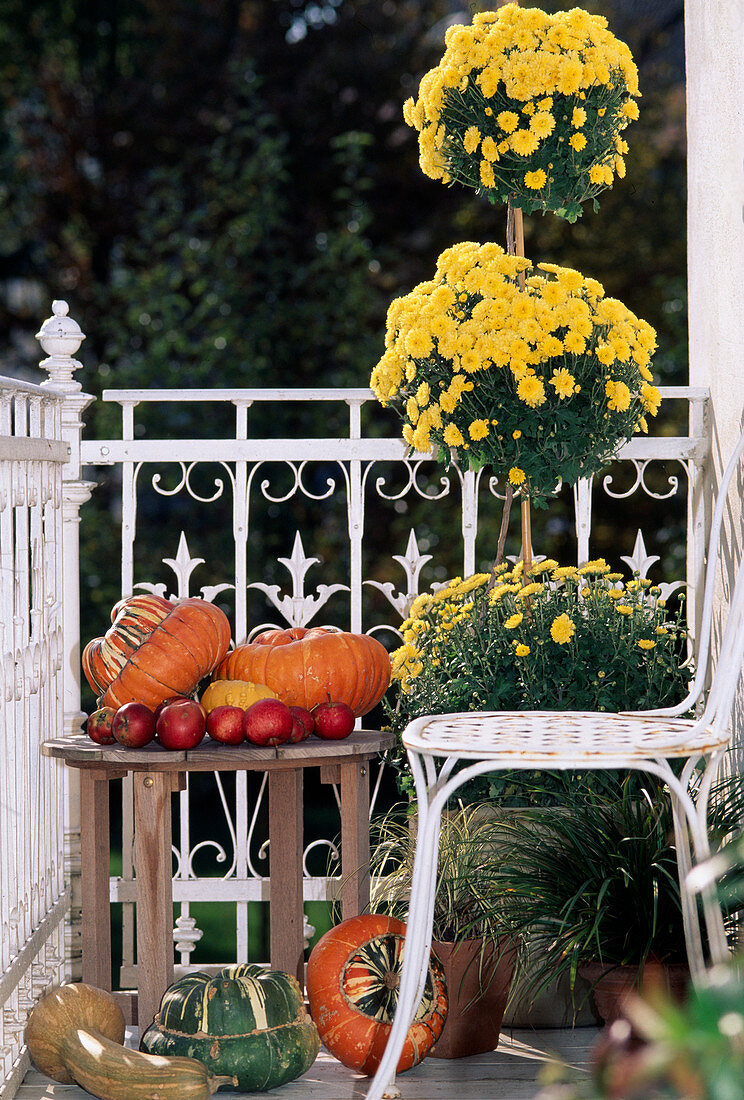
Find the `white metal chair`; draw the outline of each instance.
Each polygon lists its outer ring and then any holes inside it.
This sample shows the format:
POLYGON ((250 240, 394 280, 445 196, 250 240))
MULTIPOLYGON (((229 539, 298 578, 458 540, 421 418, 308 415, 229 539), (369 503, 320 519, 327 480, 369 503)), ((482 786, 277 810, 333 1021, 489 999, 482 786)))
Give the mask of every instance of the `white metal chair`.
MULTIPOLYGON (((730 717, 744 657, 744 559, 739 566, 713 678, 702 715, 696 719, 682 718, 703 696, 711 650, 714 590, 727 495, 744 448, 743 434, 722 477, 711 526, 697 668, 689 695, 678 706, 652 711, 615 714, 587 712, 473 712, 420 717, 409 724, 403 736, 415 784, 418 806, 418 827, 405 950, 397 1009, 385 1053, 367 1094, 367 1100, 379 1100, 384 1095, 400 1095, 394 1086, 395 1070, 405 1038, 423 992, 430 951, 441 813, 450 796, 470 778, 503 769, 585 770, 634 769, 660 776, 671 792, 686 944, 693 979, 704 971, 705 961, 697 902, 686 882, 691 866, 710 855, 707 831, 707 810, 710 791, 730 739, 730 717), (678 777, 669 761, 686 760, 678 777), (473 761, 454 774, 453 770, 460 761, 473 761), (694 780, 695 798, 689 790, 694 780)), ((710 961, 723 961, 729 953, 721 912, 712 889, 700 893, 710 961)))

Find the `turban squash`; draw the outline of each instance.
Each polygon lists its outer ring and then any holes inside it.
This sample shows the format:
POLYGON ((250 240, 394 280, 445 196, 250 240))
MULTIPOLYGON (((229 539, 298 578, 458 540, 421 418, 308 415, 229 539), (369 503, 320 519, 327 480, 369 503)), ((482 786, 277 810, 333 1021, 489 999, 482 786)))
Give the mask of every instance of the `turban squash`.
POLYGON ((230 641, 230 624, 224 613, 213 604, 198 598, 190 598, 175 603, 155 595, 137 595, 119 602, 111 611, 112 625, 104 636, 87 643, 82 658, 83 669, 90 686, 101 698, 100 705, 117 708, 130 701, 138 701, 153 709, 161 702, 175 696, 192 694, 202 678, 210 674, 226 654, 230 641))
MULTIPOLYGON (((321 1041, 342 1064, 371 1076, 376 1071, 387 1043, 398 999, 398 989, 406 927, 404 923, 386 915, 368 914, 347 919, 324 934, 312 950, 307 964, 307 989, 310 1013, 317 1026, 321 1041)), ((407 1035, 395 1072, 404 1072, 422 1060, 440 1036, 446 1019, 448 1003, 444 973, 436 956, 431 953, 422 1000, 407 1035)))
POLYGON ((319 1050, 318 1030, 305 1010, 303 997, 297 981, 290 975, 253 964, 239 964, 219 970, 215 976, 198 971, 184 976, 166 990, 158 1014, 140 1042, 142 1049, 154 1055, 195 1057, 221 1080, 232 1076, 240 1092, 262 1091, 276 1088, 304 1074, 314 1062, 319 1050))
POLYGON ((368 635, 337 631, 321 627, 311 628, 295 628, 268 630, 258 635, 253 642, 236 647, 220 664, 214 679, 244 680, 268 685, 286 705, 298 705, 310 709, 329 700, 348 704, 357 717, 365 714, 380 701, 389 684, 391 667, 388 653, 380 643, 368 635))

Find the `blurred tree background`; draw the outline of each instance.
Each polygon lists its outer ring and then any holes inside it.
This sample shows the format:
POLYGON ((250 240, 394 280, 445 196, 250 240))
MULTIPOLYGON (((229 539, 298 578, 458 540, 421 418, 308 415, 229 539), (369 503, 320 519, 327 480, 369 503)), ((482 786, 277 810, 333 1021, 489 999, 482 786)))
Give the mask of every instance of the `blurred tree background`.
MULTIPOLYGON (((490 4, 457 0, 32 0, 0 0, 0 372, 38 381, 36 331, 53 298, 65 298, 88 336, 81 352, 83 389, 98 398, 105 387, 365 386, 382 348, 385 312, 391 299, 431 275, 438 252, 458 239, 505 241, 505 214, 476 195, 429 180, 419 170, 416 134, 402 123, 402 105, 441 54, 445 29, 490 4)), ((654 369, 662 384, 686 383, 684 52, 682 0, 585 0, 584 7, 608 18, 611 31, 629 44, 641 72, 641 118, 628 131, 627 175, 572 227, 552 216, 525 219, 527 255, 578 267, 656 327, 660 341, 654 369)), ((84 641, 105 628, 109 606, 119 597, 119 539, 115 478, 104 471, 81 525, 82 627, 84 641)), ((667 576, 682 575, 684 508, 635 495, 627 513, 606 498, 595 505, 594 550, 614 558, 631 550, 636 526, 643 526, 649 550, 662 555, 667 576)), ((232 432, 216 406, 139 409, 138 431, 177 436, 232 432)), ((569 560, 575 552, 568 495, 537 525, 535 549, 569 560)), ((322 510, 297 502, 296 525, 315 524, 313 554, 344 557, 345 536, 322 510)), ((270 563, 287 551, 286 532, 256 520, 251 538, 254 560, 270 563)), ((416 524, 417 534, 443 555, 436 580, 459 567, 442 526, 430 519, 416 524)), ((230 560, 231 525, 209 532, 214 547, 198 583, 219 583, 219 561, 230 560)), ((415 516, 405 509, 364 537, 402 548, 415 516)), ((96 401, 86 415, 89 438, 118 433, 115 409, 96 401)), ((656 430, 685 433, 686 424, 668 415, 656 430)), ((268 426, 277 435, 291 429, 291 409, 268 426)), ((543 0, 548 11, 572 6, 560 0, 543 0)), ((176 539, 183 516, 170 522, 176 539)), ((495 546, 496 518, 486 542, 495 546)), ((336 434, 325 422, 316 434, 336 434)))

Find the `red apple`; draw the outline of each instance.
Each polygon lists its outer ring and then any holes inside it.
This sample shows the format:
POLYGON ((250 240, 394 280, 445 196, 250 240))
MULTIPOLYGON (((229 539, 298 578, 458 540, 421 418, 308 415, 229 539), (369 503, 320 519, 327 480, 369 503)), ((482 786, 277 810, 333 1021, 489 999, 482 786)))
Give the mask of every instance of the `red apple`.
POLYGON ((342 739, 350 735, 354 727, 355 719, 354 712, 345 702, 329 702, 318 704, 313 710, 312 714, 315 722, 315 732, 321 739, 342 739))
POLYGON ((155 735, 155 717, 153 712, 143 704, 138 702, 129 702, 120 707, 113 718, 111 727, 114 738, 122 745, 129 748, 140 748, 151 742, 155 735))
POLYGON ((253 744, 262 746, 279 744, 288 741, 293 727, 293 718, 289 708, 278 699, 268 698, 259 700, 253 704, 245 711, 244 720, 244 731, 246 739, 253 744))
POLYGON ((112 729, 112 723, 116 712, 116 708, 104 707, 92 713, 87 720, 86 729, 89 736, 95 743, 102 745, 110 745, 116 742, 112 729))
POLYGON ((192 701, 190 697, 186 696, 175 696, 162 701, 155 709, 154 714, 155 714, 156 722, 165 706, 171 705, 176 702, 192 701))
POLYGON ((212 709, 206 719, 206 729, 209 736, 218 742, 235 745, 242 743, 245 739, 243 724, 245 711, 239 707, 228 705, 222 705, 212 709))
POLYGON ((303 741, 309 737, 313 733, 315 726, 313 717, 309 710, 301 706, 290 706, 289 709, 293 719, 293 723, 292 730, 288 739, 289 743, 298 743, 303 741))
POLYGON ((164 706, 157 720, 157 739, 164 748, 171 750, 188 750, 197 746, 202 740, 206 731, 206 722, 205 713, 200 704, 191 699, 183 699, 164 706))

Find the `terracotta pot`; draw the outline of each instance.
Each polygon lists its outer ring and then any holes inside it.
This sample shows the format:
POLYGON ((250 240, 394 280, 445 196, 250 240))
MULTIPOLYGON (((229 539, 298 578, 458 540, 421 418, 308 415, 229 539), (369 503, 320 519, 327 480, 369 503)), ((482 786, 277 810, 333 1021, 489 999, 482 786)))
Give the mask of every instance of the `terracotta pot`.
POLYGON ((516 956, 515 946, 507 941, 483 943, 482 939, 470 939, 454 942, 435 941, 431 946, 443 966, 447 983, 449 1004, 447 1016, 441 1036, 429 1053, 429 1057, 453 1059, 488 1052, 497 1046, 506 1002, 509 994, 516 956))
POLYGON ((624 1015, 624 1005, 630 997, 651 989, 665 989, 677 1002, 684 999, 690 980, 689 969, 686 964, 667 964, 654 959, 648 959, 639 975, 639 966, 611 966, 605 963, 595 962, 579 965, 579 973, 591 986, 597 1012, 603 1022, 608 1025, 624 1015))

